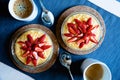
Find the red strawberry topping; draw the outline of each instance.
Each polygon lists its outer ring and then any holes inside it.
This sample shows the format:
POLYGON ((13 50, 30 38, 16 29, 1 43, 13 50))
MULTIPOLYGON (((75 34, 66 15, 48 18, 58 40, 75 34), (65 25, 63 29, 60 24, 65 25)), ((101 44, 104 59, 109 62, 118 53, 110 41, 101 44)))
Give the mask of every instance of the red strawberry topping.
POLYGON ((97 25, 93 26, 92 23, 92 18, 91 17, 86 21, 81 21, 77 19, 74 19, 74 22, 76 23, 67 23, 68 30, 69 32, 68 33, 64 33, 64 36, 68 37, 68 40, 66 41, 71 42, 76 42, 80 49, 81 48, 84 46, 84 45, 89 43, 89 41, 94 42, 92 43, 98 44, 98 42, 95 37, 96 36, 92 31, 93 29, 94 31, 94 29, 99 27, 99 25, 97 25))
POLYGON ((26 64, 30 64, 28 63, 32 62, 34 66, 37 66, 37 62, 38 58, 40 58, 44 59, 45 58, 44 54, 44 50, 48 49, 52 46, 51 45, 47 45, 46 41, 45 43, 46 35, 47 34, 44 34, 40 37, 35 39, 34 41, 32 37, 29 33, 27 36, 27 40, 25 41, 18 41, 19 45, 20 43, 21 48, 24 52, 22 56, 23 57, 27 58, 26 59, 26 64))

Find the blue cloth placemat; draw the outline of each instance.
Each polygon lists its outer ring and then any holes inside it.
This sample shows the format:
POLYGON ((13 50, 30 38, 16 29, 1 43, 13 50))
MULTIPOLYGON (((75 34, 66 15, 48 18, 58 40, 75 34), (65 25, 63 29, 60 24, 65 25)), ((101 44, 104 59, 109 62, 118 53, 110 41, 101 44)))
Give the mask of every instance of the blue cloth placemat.
MULTIPOLYGON (((95 5, 91 3, 86 0, 43 0, 44 5, 45 3, 46 8, 53 12, 53 13, 55 17, 55 24, 56 24, 57 21, 62 12, 71 7, 78 5, 84 5, 89 6, 93 8, 99 12, 102 16, 105 22, 106 26, 106 33, 105 38, 101 46, 95 51, 90 54, 80 56, 71 54, 72 56, 73 63, 71 67, 72 72, 75 79, 76 80, 83 80, 82 74, 80 70, 80 66, 83 59, 88 58, 92 58, 97 59, 107 64, 110 69, 112 73, 112 80, 120 80, 120 59, 120 18, 106 11, 95 5)), ((39 4, 38 0, 33 0, 36 2, 37 6, 39 9, 39 13, 36 19, 30 22, 24 22, 18 21, 12 18, 9 13, 8 10, 8 4, 9 0, 0 0, 0 6, 1 4, 0 11, 0 61, 10 66, 19 70, 12 62, 10 59, 9 54, 9 42, 12 34, 19 28, 25 25, 34 23, 37 24, 42 24, 40 17, 41 13, 41 8, 39 4)), ((70 77, 68 72, 67 69, 61 66, 58 60, 57 60, 55 64, 48 70, 44 72, 35 74, 32 74, 24 72, 25 74, 29 75, 37 80, 70 80, 70 77)), ((48 27, 55 33, 55 25, 53 25, 52 27, 48 27)), ((64 49, 60 48, 60 52, 64 51, 64 49)))

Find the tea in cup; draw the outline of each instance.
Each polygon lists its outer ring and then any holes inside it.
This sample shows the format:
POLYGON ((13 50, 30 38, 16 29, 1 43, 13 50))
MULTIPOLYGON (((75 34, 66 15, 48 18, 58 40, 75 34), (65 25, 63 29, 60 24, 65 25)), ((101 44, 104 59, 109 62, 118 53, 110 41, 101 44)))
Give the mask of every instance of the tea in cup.
POLYGON ((89 58, 84 61, 83 62, 81 66, 81 68, 83 72, 83 76, 84 80, 112 80, 111 77, 112 77, 111 74, 110 70, 106 64, 100 61, 93 59, 89 58))

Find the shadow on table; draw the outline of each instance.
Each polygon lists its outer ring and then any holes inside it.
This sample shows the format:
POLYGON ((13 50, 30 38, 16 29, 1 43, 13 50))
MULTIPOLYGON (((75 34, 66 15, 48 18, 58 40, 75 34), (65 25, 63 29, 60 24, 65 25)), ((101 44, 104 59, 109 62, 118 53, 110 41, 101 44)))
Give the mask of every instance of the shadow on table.
POLYGON ((0 16, 6 17, 10 16, 8 9, 8 4, 9 0, 0 0, 0 7, 1 5, 0 10, 0 16))
POLYGON ((84 60, 83 58, 82 60, 78 60, 78 61, 72 63, 71 66, 71 71, 73 75, 77 76, 82 77, 82 72, 80 68, 82 63, 84 60))

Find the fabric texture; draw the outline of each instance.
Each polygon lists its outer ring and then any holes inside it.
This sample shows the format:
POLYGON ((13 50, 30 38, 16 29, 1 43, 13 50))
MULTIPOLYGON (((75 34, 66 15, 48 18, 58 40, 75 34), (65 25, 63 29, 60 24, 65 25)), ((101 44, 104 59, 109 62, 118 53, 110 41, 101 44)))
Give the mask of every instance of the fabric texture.
MULTIPOLYGON (((87 55, 77 55, 71 54, 73 63, 72 63, 71 67, 72 73, 74 77, 75 80, 83 80, 82 73, 80 69, 80 66, 82 62, 85 58, 92 58, 97 59, 107 64, 111 71, 112 75, 112 80, 120 80, 120 41, 120 18, 110 13, 95 5, 86 0, 43 0, 43 2, 46 8, 52 12, 54 12, 53 13, 55 17, 55 23, 52 27, 48 27, 53 31, 54 34, 55 32, 56 23, 60 15, 67 9, 74 6, 80 5, 84 5, 89 6, 93 8, 99 12, 103 18, 106 26, 106 34, 103 42, 99 48, 93 52, 87 55)), ((34 23, 35 24, 42 24, 41 19, 41 12, 42 10, 38 1, 39 0, 34 0, 37 5, 39 12, 36 19, 32 21, 28 22, 24 22, 16 20, 9 14, 8 8, 8 4, 9 0, 0 0, 0 6, 1 4, 0 11, 0 61, 16 69, 22 71, 16 67, 11 60, 9 56, 10 51, 9 50, 10 39, 12 35, 16 30, 25 25, 34 23)), ((59 63, 59 59, 57 59, 56 63, 49 69, 47 71, 35 74, 31 74, 26 72, 22 72, 34 78, 36 79, 34 80, 70 80, 70 77, 68 72, 66 68, 65 68, 59 63)), ((64 51, 65 51, 60 45, 60 53, 64 51)), ((1 68, 0 70, 1 72, 1 68)))

